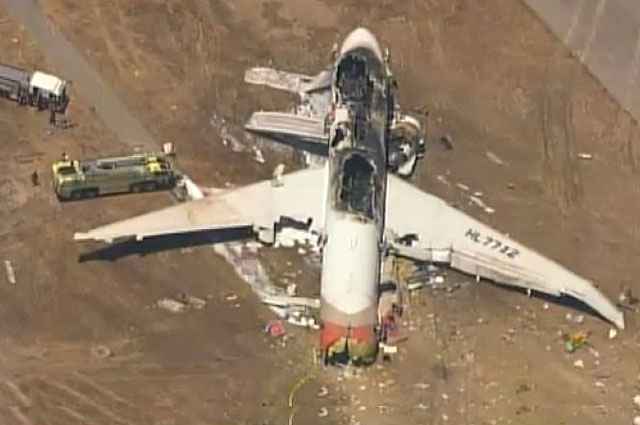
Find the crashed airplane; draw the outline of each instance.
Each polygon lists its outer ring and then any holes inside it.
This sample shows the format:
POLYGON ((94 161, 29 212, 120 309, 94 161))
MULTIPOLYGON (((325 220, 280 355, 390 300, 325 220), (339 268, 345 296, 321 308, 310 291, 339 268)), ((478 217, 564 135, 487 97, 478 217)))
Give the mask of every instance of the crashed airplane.
POLYGON ((567 295, 580 300, 620 328, 624 327, 623 313, 590 282, 449 205, 442 200, 420 190, 389 170, 388 156, 395 109, 394 97, 395 85, 389 68, 388 55, 383 53, 375 37, 368 30, 360 28, 350 33, 337 53, 335 65, 311 86, 312 90, 329 90, 328 111, 324 120, 292 114, 256 112, 246 127, 253 132, 278 139, 286 135, 290 141, 325 145, 327 158, 324 167, 307 169, 280 176, 276 181, 263 181, 243 187, 216 192, 202 198, 74 235, 76 240, 96 240, 110 242, 124 238, 142 239, 153 236, 250 226, 259 240, 273 242, 283 219, 305 223, 308 230, 319 232, 322 250, 322 268, 320 309, 322 350, 328 362, 349 359, 355 363, 371 363, 377 356, 380 331, 378 309, 383 260, 391 253, 420 261, 444 263, 455 269, 500 283, 557 296, 567 295))

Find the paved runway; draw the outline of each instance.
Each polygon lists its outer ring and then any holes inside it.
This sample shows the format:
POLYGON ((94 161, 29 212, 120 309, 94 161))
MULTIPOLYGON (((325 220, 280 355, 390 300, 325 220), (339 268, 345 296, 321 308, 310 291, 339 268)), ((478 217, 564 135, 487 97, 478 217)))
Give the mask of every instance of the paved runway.
POLYGON ((559 39, 563 41, 601 82, 618 102, 638 120, 640 119, 640 1, 634 0, 524 0, 540 17, 559 39))

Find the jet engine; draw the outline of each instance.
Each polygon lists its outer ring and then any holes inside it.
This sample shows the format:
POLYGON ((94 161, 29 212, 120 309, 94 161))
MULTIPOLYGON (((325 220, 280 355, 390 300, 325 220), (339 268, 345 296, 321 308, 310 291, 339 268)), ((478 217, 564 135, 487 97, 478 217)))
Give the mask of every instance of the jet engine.
POLYGON ((390 140, 388 146, 388 167, 391 172, 404 178, 408 178, 413 174, 418 160, 424 156, 425 150, 425 144, 422 126, 418 120, 410 116, 396 111, 390 131, 390 140))

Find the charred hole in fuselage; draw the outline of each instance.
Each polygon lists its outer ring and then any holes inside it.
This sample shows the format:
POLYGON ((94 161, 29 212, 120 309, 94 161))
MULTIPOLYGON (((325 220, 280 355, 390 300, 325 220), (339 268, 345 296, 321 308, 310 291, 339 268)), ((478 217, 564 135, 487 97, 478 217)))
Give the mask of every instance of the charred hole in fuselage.
POLYGON ((351 102, 358 102, 363 101, 369 98, 373 87, 373 82, 369 74, 367 59, 356 54, 351 54, 340 61, 337 72, 337 84, 344 101, 351 102))
POLYGON ((368 159, 358 154, 353 154, 344 160, 338 198, 338 209, 349 212, 355 213, 370 219, 374 219, 374 207, 375 183, 374 179, 375 169, 368 159))

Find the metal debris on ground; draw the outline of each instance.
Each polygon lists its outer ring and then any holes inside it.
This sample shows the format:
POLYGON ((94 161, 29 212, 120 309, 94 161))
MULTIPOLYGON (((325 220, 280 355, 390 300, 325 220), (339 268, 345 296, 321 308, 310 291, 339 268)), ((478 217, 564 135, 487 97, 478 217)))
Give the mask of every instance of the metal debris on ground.
POLYGON ((588 338, 589 334, 585 331, 581 331, 575 333, 571 335, 564 335, 565 345, 565 350, 570 353, 574 352, 580 348, 588 344, 588 338))
POLYGON ((328 395, 329 393, 329 391, 327 387, 325 386, 321 386, 317 394, 318 397, 324 397, 328 395))
POLYGON ((577 155, 579 159, 588 160, 589 160, 593 159, 593 155, 588 153, 578 153, 578 155, 577 155))
POLYGON ((634 417, 633 421, 633 425, 640 425, 640 416, 635 416, 637 417, 634 417))
POLYGON ((504 165, 504 161, 500 158, 494 153, 490 151, 487 151, 486 154, 487 158, 491 161, 498 165, 504 165))
POLYGON ((584 363, 582 359, 577 359, 573 364, 573 366, 577 368, 582 369, 584 368, 584 363))
POLYGON ((320 417, 324 417, 328 416, 328 409, 325 407, 321 407, 318 412, 318 416, 320 417))
POLYGON ((98 345, 91 348, 91 352, 93 356, 99 359, 103 359, 111 356, 112 354, 111 350, 107 347, 103 345, 98 345))
POLYGON ((617 330, 614 328, 610 328, 608 335, 609 339, 614 339, 617 335, 617 330))
POLYGON ((236 301, 238 298, 239 297, 235 294, 232 293, 227 295, 226 294, 225 299, 227 301, 236 301))
POLYGON ((453 148, 453 138, 448 134, 446 134, 441 137, 440 138, 439 140, 443 147, 447 150, 452 150, 453 148))
POLYGON ((15 285, 16 281, 15 272, 13 267, 11 261, 7 260, 5 260, 4 265, 5 263, 5 268, 7 279, 10 284, 15 285))
POLYGON ((164 298, 157 301, 157 306, 165 310, 169 311, 173 313, 179 313, 183 312, 187 309, 187 305, 185 303, 172 299, 164 298))
POLYGON ((206 300, 193 296, 188 295, 185 299, 188 305, 196 309, 203 309, 206 305, 207 304, 206 300))
POLYGON ((464 191, 469 191, 470 187, 462 183, 456 183, 456 187, 464 191))
POLYGON ((280 320, 271 320, 273 321, 269 321, 265 327, 265 332, 269 334, 270 336, 275 337, 280 337, 285 335, 286 334, 286 330, 284 326, 284 323, 280 320))
POLYGON ((636 408, 639 408, 640 410, 640 394, 636 395, 635 395, 633 399, 633 403, 635 404, 636 408))

